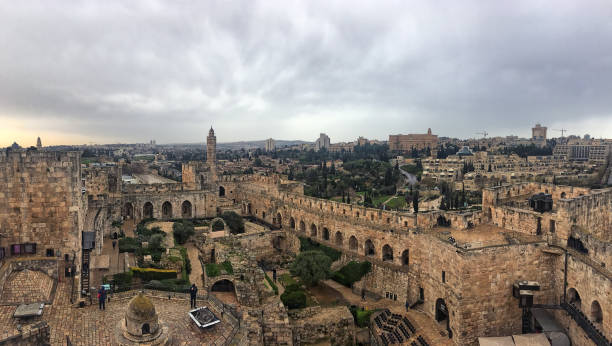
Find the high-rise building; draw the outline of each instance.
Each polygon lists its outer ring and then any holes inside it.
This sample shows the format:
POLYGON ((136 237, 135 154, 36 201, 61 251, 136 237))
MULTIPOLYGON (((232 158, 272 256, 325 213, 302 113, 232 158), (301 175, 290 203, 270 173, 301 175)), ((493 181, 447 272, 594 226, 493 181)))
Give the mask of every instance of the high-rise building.
POLYGON ((275 140, 271 138, 265 140, 265 151, 267 152, 271 152, 275 150, 276 149, 275 144, 275 140))
POLYGON ((206 145, 207 151, 207 163, 212 166, 214 166, 216 162, 216 137, 213 128, 211 127, 208 134, 207 139, 206 145))
POLYGON ((315 151, 318 151, 324 148, 327 150, 329 150, 330 146, 330 138, 324 133, 320 133, 320 137, 315 141, 315 151))
POLYGON ((536 124, 534 128, 532 128, 532 140, 546 140, 547 136, 547 127, 542 127, 541 124, 536 124))

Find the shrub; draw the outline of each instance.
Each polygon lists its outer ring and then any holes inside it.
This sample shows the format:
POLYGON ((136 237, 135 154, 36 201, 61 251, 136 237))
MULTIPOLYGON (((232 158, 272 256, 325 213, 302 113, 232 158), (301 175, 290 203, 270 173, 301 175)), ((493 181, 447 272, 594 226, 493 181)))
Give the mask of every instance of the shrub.
POLYGON ((290 285, 294 284, 298 284, 297 283, 293 277, 292 278, 290 274, 285 273, 285 274, 280 275, 278 279, 285 288, 286 288, 290 285))
POLYGON ((163 280, 152 280, 146 284, 145 283, 145 288, 160 290, 174 292, 188 292, 190 287, 190 281, 183 279, 165 279, 163 280))
POLYGON ((132 253, 141 248, 141 244, 137 239, 129 237, 119 238, 119 252, 130 252, 132 253))
POLYGON ((300 243, 300 252, 311 251, 320 251, 330 258, 333 262, 339 259, 341 255, 340 251, 334 249, 316 242, 308 238, 303 237, 299 237, 300 243))
POLYGON ((207 263, 205 266, 207 276, 210 277, 215 277, 219 275, 220 273, 220 271, 218 267, 215 263, 207 263))
POLYGON ((281 300, 285 306, 289 309, 293 309, 302 308, 306 307, 306 295, 304 291, 298 291, 288 292, 286 291, 280 296, 281 300))
POLYGON ((351 261, 340 269, 332 274, 332 279, 337 282, 349 287, 354 283, 358 281, 371 270, 371 263, 367 261, 361 262, 351 261))
MULTIPOLYGON (((133 275, 131 271, 126 272, 119 273, 112 275, 110 281, 114 286, 116 286, 115 289, 117 291, 125 291, 131 289, 131 287, 133 275)), ((105 281, 109 281, 106 277, 105 276, 105 281)))
POLYGON ((370 319, 371 314, 375 311, 372 310, 358 309, 359 308, 352 306, 350 310, 354 318, 355 324, 359 327, 366 327, 369 325, 370 319))
POLYGON ((189 237, 195 234, 194 226, 191 222, 187 221, 178 221, 173 224, 173 233, 176 243, 181 245, 186 243, 189 237))
POLYGON ((267 273, 264 272, 265 276, 265 278, 272 288, 276 296, 279 292, 277 286, 267 274, 267 273))
POLYGON ((234 234, 244 233, 245 231, 244 222, 241 216, 236 213, 232 211, 225 211, 221 216, 229 228, 231 233, 234 234))
POLYGON ((290 270, 292 274, 299 277, 303 283, 309 286, 315 285, 318 281, 329 277, 330 271, 331 261, 330 257, 326 256, 322 251, 306 251, 299 254, 291 265, 290 270))
POLYGON ((149 242, 149 248, 153 249, 157 249, 161 248, 161 245, 163 241, 164 237, 163 235, 159 234, 154 234, 150 237, 149 242))
POLYGON ((227 274, 233 274, 233 268, 231 263, 228 259, 221 264, 222 268, 226 271, 227 274))
POLYGON ((173 270, 160 269, 150 268, 146 268, 132 267, 131 270, 133 272, 133 276, 141 279, 144 281, 158 280, 171 279, 177 279, 177 271, 173 270))

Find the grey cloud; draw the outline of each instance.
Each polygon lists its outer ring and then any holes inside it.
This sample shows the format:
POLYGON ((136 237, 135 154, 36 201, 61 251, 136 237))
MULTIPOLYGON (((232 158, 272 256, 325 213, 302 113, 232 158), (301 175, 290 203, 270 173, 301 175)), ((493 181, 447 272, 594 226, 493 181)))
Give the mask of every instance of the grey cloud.
POLYGON ((63 125, 97 140, 142 141, 154 138, 161 142, 201 142, 210 123, 214 125, 221 141, 267 138, 314 139, 321 130, 329 133, 333 141, 352 139, 360 135, 381 139, 392 133, 423 132, 430 126, 439 135, 470 137, 483 128, 495 135, 515 134, 526 135, 535 122, 573 129, 575 134, 612 135, 612 49, 612 5, 605 1, 558 1, 547 5, 530 1, 507 2, 457 1, 436 2, 422 1, 343 2, 309 1, 142 2, 99 2, 28 1, 0 3, 0 50, 0 117, 14 117, 31 123, 41 132, 48 127, 59 131, 63 125), (586 124, 600 125, 586 130, 586 124))

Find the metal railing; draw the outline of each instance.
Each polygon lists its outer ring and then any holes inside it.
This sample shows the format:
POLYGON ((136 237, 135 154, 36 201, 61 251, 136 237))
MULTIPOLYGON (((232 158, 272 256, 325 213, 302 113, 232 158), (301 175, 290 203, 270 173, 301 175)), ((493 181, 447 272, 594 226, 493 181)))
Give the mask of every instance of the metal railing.
POLYGON ((568 313, 591 339, 599 346, 608 346, 611 344, 602 332, 585 316, 583 312, 574 305, 563 302, 560 306, 568 312, 568 313))

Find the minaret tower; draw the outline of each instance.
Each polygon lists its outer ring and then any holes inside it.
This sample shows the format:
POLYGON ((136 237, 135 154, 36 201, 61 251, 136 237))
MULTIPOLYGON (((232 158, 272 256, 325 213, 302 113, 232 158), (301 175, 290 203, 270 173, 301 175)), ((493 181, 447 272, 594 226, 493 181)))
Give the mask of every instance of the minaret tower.
POLYGON ((42 149, 42 145, 40 137, 39 138, 38 136, 37 141, 36 147, 40 149, 41 147, 42 149))
POLYGON ((207 164, 211 166, 215 166, 216 160, 216 136, 215 136, 213 128, 211 126, 207 139, 207 164))

